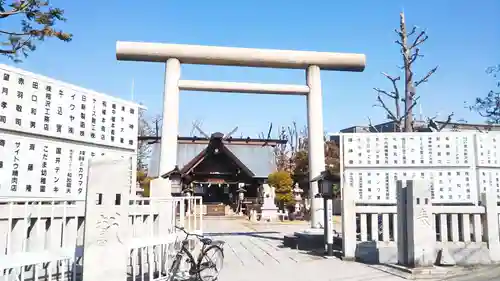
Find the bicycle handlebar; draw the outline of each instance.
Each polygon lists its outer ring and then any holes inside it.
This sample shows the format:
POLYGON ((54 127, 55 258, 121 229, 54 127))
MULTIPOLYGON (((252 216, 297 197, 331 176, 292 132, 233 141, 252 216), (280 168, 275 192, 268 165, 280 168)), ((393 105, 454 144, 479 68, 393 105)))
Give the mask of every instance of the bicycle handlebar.
POLYGON ((190 233, 186 231, 184 227, 176 226, 174 227, 180 230, 186 234, 188 236, 194 236, 198 238, 203 238, 203 236, 195 233, 190 233))

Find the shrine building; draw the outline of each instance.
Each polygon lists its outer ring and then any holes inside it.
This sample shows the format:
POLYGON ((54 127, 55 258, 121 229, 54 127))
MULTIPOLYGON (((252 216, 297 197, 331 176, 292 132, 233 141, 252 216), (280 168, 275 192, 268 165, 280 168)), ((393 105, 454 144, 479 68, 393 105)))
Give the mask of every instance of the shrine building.
MULTIPOLYGON (((240 138, 224 138, 223 133, 213 133, 210 138, 190 137, 178 137, 177 162, 177 168, 182 180, 182 187, 172 191, 173 196, 180 196, 184 190, 190 190, 194 195, 203 197, 203 202, 207 209, 207 214, 222 215, 236 211, 242 187, 244 196, 243 205, 257 203, 259 198, 260 188, 267 181, 268 175, 276 171, 276 164, 273 150, 276 145, 285 144, 287 140, 240 138)), ((153 149, 152 162, 149 173, 154 175, 158 168, 154 163, 159 161, 159 142, 156 142, 153 149)), ((142 137, 142 139, 153 139, 157 141, 160 137, 142 137)), ((165 178, 169 175, 160 175, 165 178)))

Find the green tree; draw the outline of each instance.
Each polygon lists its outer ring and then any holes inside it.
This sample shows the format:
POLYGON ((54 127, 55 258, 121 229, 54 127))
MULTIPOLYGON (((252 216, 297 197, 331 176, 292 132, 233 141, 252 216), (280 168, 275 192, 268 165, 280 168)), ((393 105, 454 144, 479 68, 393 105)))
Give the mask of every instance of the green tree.
POLYGON ((496 80, 496 87, 490 91, 488 93, 485 97, 479 97, 475 99, 475 104, 469 107, 473 111, 477 112, 481 116, 485 118, 489 124, 500 124, 500 80, 498 80, 498 75, 500 72, 500 65, 496 65, 498 66, 490 67, 485 71, 490 75, 496 80))
MULTIPOLYGON (((331 171, 329 172, 335 173, 339 171, 340 165, 340 161, 339 146, 335 142, 326 140, 325 141, 324 149, 325 153, 325 169, 331 171)), ((308 158, 308 151, 306 147, 305 149, 298 151, 294 156, 292 160, 294 164, 294 168, 293 173, 296 175, 307 175, 309 167, 308 158)))
POLYGON ((11 0, 13 1, 0 0, 0 19, 3 19, 0 29, 1 42, 0 53, 8 57, 16 62, 20 62, 19 55, 27 57, 29 53, 36 49, 36 43, 52 37, 68 43, 72 38, 72 34, 55 29, 56 23, 66 21, 63 9, 52 7, 48 1, 34 0, 11 0), (19 26, 10 30, 7 26, 19 26))
POLYGON ((295 202, 293 194, 293 181, 291 176, 289 172, 283 171, 278 171, 273 173, 268 176, 268 184, 275 188, 276 198, 275 196, 277 202, 282 209, 285 207, 293 205, 295 202))
POLYGON ((138 169, 137 171, 136 178, 137 184, 138 182, 140 186, 143 190, 143 196, 145 197, 149 197, 150 195, 150 183, 153 178, 149 177, 145 171, 141 169, 138 169))
POLYGON ((333 196, 336 198, 340 198, 341 194, 341 189, 340 184, 333 184, 333 196))

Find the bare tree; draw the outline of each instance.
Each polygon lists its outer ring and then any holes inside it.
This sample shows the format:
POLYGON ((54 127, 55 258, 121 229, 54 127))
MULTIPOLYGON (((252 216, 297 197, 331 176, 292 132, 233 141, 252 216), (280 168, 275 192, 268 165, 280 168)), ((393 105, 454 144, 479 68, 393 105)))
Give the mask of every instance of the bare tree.
MULTIPOLYGON (((382 72, 382 74, 392 83, 392 90, 389 91, 378 88, 374 88, 378 95, 376 105, 384 109, 387 114, 387 118, 395 123, 397 131, 402 131, 409 132, 413 131, 413 109, 417 104, 420 97, 416 95, 416 91, 417 87, 424 83, 428 82, 429 78, 438 70, 437 66, 428 71, 421 79, 414 79, 413 67, 417 59, 424 57, 421 53, 421 45, 426 42, 429 38, 425 30, 420 30, 415 26, 408 32, 406 27, 405 16, 402 11, 400 14, 400 25, 399 29, 394 29, 399 38, 394 42, 399 45, 403 61, 403 66, 399 67, 404 71, 404 88, 402 93, 398 84, 401 80, 401 76, 395 76, 382 72), (394 109, 385 102, 385 98, 391 99, 394 105, 394 109)), ((448 119, 451 120, 452 114, 450 114, 448 119)))
MULTIPOLYGON (((156 116, 150 120, 146 115, 145 110, 139 110, 138 119, 138 136, 158 136, 159 130, 161 127, 161 116, 156 116)), ((146 169, 148 160, 150 156, 151 152, 151 142, 147 140, 141 140, 137 142, 137 165, 138 169, 146 169)))
MULTIPOLYGON (((296 122, 292 122, 291 126, 281 126, 276 130, 277 138, 280 140, 286 140, 286 143, 277 145, 274 149, 274 155, 278 171, 286 171, 299 177, 307 177, 309 164, 308 161, 308 133, 307 126, 305 126, 301 129, 299 129, 296 122)), ((324 136, 325 140, 325 169, 333 171, 338 171, 340 164, 339 151, 338 144, 328 140, 327 136, 324 136)), ((258 136, 263 139, 270 139, 272 131, 272 124, 271 123, 267 136, 263 131, 258 136)))

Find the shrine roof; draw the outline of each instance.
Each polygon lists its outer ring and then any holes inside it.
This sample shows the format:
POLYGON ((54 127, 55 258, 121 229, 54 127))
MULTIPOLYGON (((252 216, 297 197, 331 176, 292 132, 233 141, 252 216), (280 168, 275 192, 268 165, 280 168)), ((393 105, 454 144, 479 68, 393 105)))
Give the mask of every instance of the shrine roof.
MULTIPOLYGON (((279 144, 286 144, 288 140, 276 139, 257 139, 248 137, 246 138, 234 138, 230 137, 221 141, 226 144, 242 145, 267 146, 275 146, 279 144)), ((207 145, 210 141, 210 138, 200 137, 192 136, 194 137, 184 137, 178 136, 178 144, 203 144, 207 145)), ((147 141, 152 143, 157 142, 161 140, 161 136, 139 136, 137 141, 147 141)))
POLYGON ((251 171, 255 174, 255 177, 262 178, 267 178, 269 174, 273 173, 276 169, 275 156, 274 158, 273 148, 269 146, 241 145, 237 145, 225 144, 226 147, 251 171))
POLYGON ((177 154, 177 164, 179 168, 179 169, 183 169, 189 162, 200 154, 207 146, 206 144, 186 143, 178 143, 177 154))
MULTIPOLYGON (((267 178, 269 174, 275 171, 276 167, 273 151, 273 147, 269 146, 264 146, 233 144, 224 143, 224 146, 252 172, 256 178, 267 178)), ((207 148, 207 144, 197 143, 178 143, 177 158, 177 165, 182 170, 186 165, 190 164, 192 160, 200 155, 207 148)))

